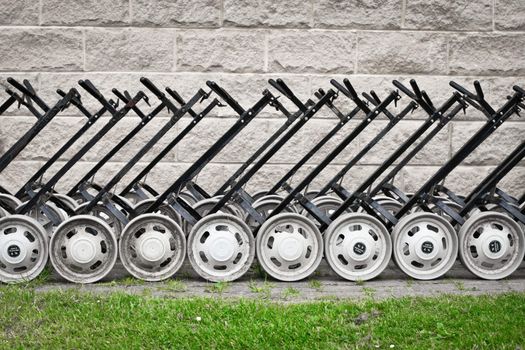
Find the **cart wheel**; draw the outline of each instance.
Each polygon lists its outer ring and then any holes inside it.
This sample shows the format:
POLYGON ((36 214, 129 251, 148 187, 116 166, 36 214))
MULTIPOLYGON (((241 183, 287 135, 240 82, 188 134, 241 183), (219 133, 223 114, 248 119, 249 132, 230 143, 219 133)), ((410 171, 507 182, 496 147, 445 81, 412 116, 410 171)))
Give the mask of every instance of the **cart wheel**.
POLYGON ((0 193, 0 202, 2 202, 4 207, 5 207, 6 211, 10 211, 13 212, 23 203, 18 198, 12 195, 3 193, 0 193))
POLYGON ((59 200, 66 206, 73 211, 77 208, 79 204, 78 203, 76 200, 67 195, 57 193, 52 195, 59 200))
POLYGON ((315 199, 319 194, 319 191, 309 191, 304 194, 304 195, 307 199, 311 201, 315 199))
POLYGON ((456 259, 458 250, 458 241, 456 233, 450 223, 445 218, 433 213, 420 212, 409 214, 401 219, 392 230, 393 254, 395 261, 400 269, 406 274, 414 279, 425 280, 435 279, 440 277, 450 270, 456 259))
POLYGON ((100 280, 106 276, 111 270, 115 264, 117 257, 117 240, 112 230, 106 222, 100 218, 88 215, 78 215, 67 220, 59 226, 50 241, 50 259, 53 266, 59 275, 69 281, 77 283, 92 283, 100 280))
POLYGON ((305 278, 311 275, 317 268, 321 262, 323 251, 323 240, 321 234, 315 224, 310 220, 299 214, 293 213, 282 213, 268 219, 261 227, 258 232, 256 240, 256 248, 258 260, 263 269, 271 276, 282 281, 297 281, 305 278))
POLYGON ((146 200, 140 196, 132 190, 124 195, 123 197, 127 199, 132 205, 136 205, 138 203, 144 200, 146 200))
POLYGON ((135 218, 125 227, 119 242, 119 252, 122 263, 128 272, 135 277, 147 281, 159 281, 167 279, 173 276, 180 268, 184 262, 186 251, 186 240, 181 228, 176 222, 167 216, 155 213, 148 213, 135 218))
MULTIPOLYGON (((54 226, 53 224, 44 213, 42 209, 34 205, 26 214, 26 215, 38 221, 42 227, 46 230, 48 239, 52 236, 58 226, 54 226)), ((47 209, 52 212, 55 216, 59 218, 60 223, 66 220, 68 216, 66 212, 58 208, 53 202, 48 202, 44 205, 46 205, 47 209)), ((22 205, 25 205, 25 201, 22 205)))
POLYGON ((254 242, 253 236, 247 225, 239 218, 228 214, 216 213, 205 217, 197 222, 190 232, 188 239, 188 258, 194 270, 203 278, 212 282, 227 281, 232 281, 237 279, 244 275, 249 269, 253 261, 255 253, 254 242))
MULTIPOLYGON (((203 217, 207 216, 210 211, 221 198, 213 197, 196 202, 192 207, 196 211, 203 217)), ((226 205, 217 213, 227 214, 238 217, 242 217, 244 215, 239 213, 230 205, 226 205)), ((192 225, 186 221, 184 221, 183 226, 185 234, 189 234, 192 229, 192 225)))
POLYGON ((255 201, 264 196, 267 194, 267 191, 264 190, 256 192, 251 196, 254 201, 255 201))
POLYGON ((17 283, 31 280, 37 277, 43 271, 48 259, 48 242, 46 230, 34 219, 23 215, 10 215, 0 219, 0 281, 6 283, 17 283))
MULTIPOLYGON (((119 238, 123 229, 123 225, 119 219, 107 208, 102 204, 97 204, 87 213, 83 213, 83 215, 88 215, 92 217, 96 217, 101 219, 109 225, 117 239, 119 238)), ((78 206, 75 213, 80 213, 82 210, 88 203, 85 203, 78 206)))
MULTIPOLYGON (((69 197, 73 198, 79 205, 80 205, 87 202, 87 201, 84 197, 80 192, 78 192, 69 197)), ((98 191, 96 190, 91 186, 87 186, 86 191, 94 197, 98 194, 98 191)))
MULTIPOLYGON (((394 215, 396 215, 399 210, 403 207, 403 204, 394 199, 386 197, 387 198, 380 198, 377 200, 378 204, 379 204, 389 212, 394 215)), ((357 211, 358 212, 363 213, 366 211, 361 207, 359 207, 357 211)), ((378 213, 378 214, 382 219, 383 217, 384 216, 378 213)))
POLYGON ((462 262, 473 274, 481 278, 491 280, 502 279, 512 274, 519 266, 524 258, 525 248, 525 235, 519 224, 515 222, 512 218, 504 214, 496 212, 482 212, 470 218, 464 223, 459 232, 459 255, 462 262))
POLYGON ((192 194, 186 191, 183 191, 178 194, 178 197, 182 198, 185 201, 190 205, 192 206, 196 204, 198 201, 192 194))
MULTIPOLYGON (((343 202, 341 199, 330 196, 319 196, 321 197, 314 198, 311 202, 327 216, 329 217, 340 207, 343 202)), ((301 213, 301 214, 314 222, 318 225, 321 224, 304 208, 301 213)), ((348 209, 347 212, 351 212, 348 209)))
MULTIPOLYGON (((173 220, 180 226, 182 221, 180 216, 174 208, 170 205, 166 203, 161 204, 156 212, 155 210, 155 214, 161 214, 166 216, 173 220)), ((133 208, 135 212, 134 218, 140 215, 145 214, 145 212, 151 204, 153 204, 156 200, 154 198, 150 199, 143 200, 135 205, 133 208)))
POLYGON ((346 280, 355 281, 359 280, 364 281, 372 279, 376 277, 384 271, 388 264, 392 253, 392 243, 388 231, 381 222, 372 216, 367 214, 355 213, 350 213, 342 216, 335 220, 328 228, 324 236, 325 252, 325 256, 328 263, 337 274, 346 280))
MULTIPOLYGON (((275 194, 273 195, 267 195, 260 198, 252 203, 252 205, 255 209, 256 205, 258 208, 260 204, 262 202, 266 203, 268 201, 281 202, 285 198, 280 195, 275 194)), ((296 213, 300 213, 300 209, 297 207, 292 203, 291 203, 286 207, 292 212, 296 213)))
MULTIPOLYGON (((269 198, 266 200, 261 200, 256 203, 254 202, 252 206, 257 212, 263 216, 263 218, 267 218, 273 211, 282 201, 279 199, 275 199, 269 198)), ((259 226, 258 222, 250 215, 246 215, 245 220, 252 232, 259 226)), ((294 209, 287 206, 283 212, 296 213, 294 209)))

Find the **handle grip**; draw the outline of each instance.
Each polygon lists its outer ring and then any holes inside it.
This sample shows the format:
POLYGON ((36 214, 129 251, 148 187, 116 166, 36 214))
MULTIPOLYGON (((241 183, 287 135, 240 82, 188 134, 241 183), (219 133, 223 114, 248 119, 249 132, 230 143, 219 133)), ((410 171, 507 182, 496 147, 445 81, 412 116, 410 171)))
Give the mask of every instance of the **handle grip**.
POLYGON ((514 85, 513 88, 515 91, 525 96, 525 90, 522 88, 516 85, 514 85))
POLYGON ((423 99, 430 107, 434 108, 434 105, 432 101, 426 92, 426 91, 422 90, 424 91, 421 91, 421 96, 422 94, 423 99))
POLYGON ((330 82, 336 89, 340 91, 346 96, 349 98, 353 99, 353 98, 349 91, 336 80, 335 79, 331 79, 330 82))
POLYGON ((165 88, 165 89, 167 93, 177 101, 177 103, 181 104, 181 105, 185 104, 185 102, 181 95, 176 91, 168 87, 165 88))
POLYGON ((453 81, 450 81, 449 84, 452 87, 463 94, 471 98, 471 99, 478 100, 478 97, 474 94, 459 84, 453 81))
POLYGON ((23 82, 24 85, 28 91, 29 91, 31 96, 34 97, 36 96, 36 92, 32 85, 30 83, 27 79, 24 79, 23 82))
POLYGON ((99 100, 103 98, 103 97, 99 90, 92 84, 90 80, 79 80, 78 84, 82 87, 89 93, 97 99, 99 100))
POLYGON ((155 95, 160 99, 163 99, 165 96, 149 79, 145 77, 141 77, 140 80, 141 83, 155 95))
POLYGON ((415 94, 418 98, 418 99, 422 100, 423 99, 422 96, 421 91, 415 79, 411 79, 410 81, 410 85, 411 85, 413 90, 415 94))
POLYGON ((370 94, 379 105, 381 102, 381 100, 375 92, 376 91, 372 90, 371 89, 370 94))
POLYGON ((343 82, 348 90, 353 99, 358 99, 358 95, 356 91, 350 82, 348 78, 345 78, 343 81, 343 82))
POLYGON ((208 87, 214 91, 217 95, 221 97, 222 100, 228 104, 231 108, 235 110, 237 114, 242 115, 245 111, 240 105, 237 101, 236 101, 221 87, 216 83, 213 81, 207 81, 206 83, 208 87))
MULTIPOLYGON (((73 97, 70 102, 75 106, 79 108, 82 108, 83 106, 80 100, 80 94, 77 92, 76 96, 73 97)), ((63 90, 59 89, 56 90, 56 91, 59 96, 64 97, 66 96, 66 94, 63 90)))
POLYGON ((368 93, 364 92, 362 94, 365 99, 369 101, 372 105, 377 106, 378 103, 377 103, 376 99, 369 95, 368 93))
POLYGON ((22 93, 31 97, 34 97, 34 92, 33 92, 29 90, 23 85, 13 78, 12 77, 8 77, 7 80, 7 82, 13 86, 18 90, 22 92, 22 93))
POLYGON ((484 94, 482 89, 481 86, 480 82, 476 80, 476 81, 473 82, 477 94, 479 98, 480 99, 484 99, 484 94))
POLYGON ((289 97, 286 91, 282 88, 280 84, 279 84, 273 79, 269 79, 268 81, 270 85, 280 92, 282 94, 289 98, 289 97))
POLYGON ((393 80, 393 85, 400 90, 405 94, 411 98, 415 100, 419 99, 417 97, 417 96, 404 85, 400 82, 397 80, 393 80))

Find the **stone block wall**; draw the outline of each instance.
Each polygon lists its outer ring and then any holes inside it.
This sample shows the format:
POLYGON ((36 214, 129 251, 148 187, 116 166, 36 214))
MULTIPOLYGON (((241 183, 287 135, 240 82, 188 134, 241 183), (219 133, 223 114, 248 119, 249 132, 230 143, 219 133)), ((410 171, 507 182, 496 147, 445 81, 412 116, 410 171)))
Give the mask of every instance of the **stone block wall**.
MULTIPOLYGON (((383 98, 393 87, 390 81, 416 79, 438 105, 453 92, 447 83, 451 80, 470 85, 476 79, 482 83, 488 99, 497 105, 501 105, 515 83, 525 87, 525 2, 521 0, 376 0, 302 0, 279 1, 271 0, 88 0, 82 1, 48 0, 0 0, 0 84, 6 85, 5 78, 29 79, 49 104, 58 99, 55 90, 76 87, 78 79, 89 79, 107 95, 113 87, 134 92, 141 88, 139 77, 146 76, 159 85, 173 87, 187 99, 208 80, 214 80, 226 89, 247 109, 259 98, 269 78, 282 78, 305 101, 319 88, 330 88, 329 79, 349 78, 359 92, 373 89, 383 98)), ((413 191, 447 160, 483 124, 483 116, 470 108, 465 115, 459 115, 402 172, 396 181, 407 191, 413 191)), ((165 188, 234 122, 235 113, 227 108, 221 108, 205 119, 149 176, 149 182, 160 189, 165 188)), ((465 194, 525 137, 525 122, 514 116, 458 168, 446 180, 448 186, 465 194)), ((83 122, 83 117, 70 108, 54 120, 0 177, 0 183, 15 191, 83 122)), ((283 123, 282 117, 268 110, 249 125, 197 178, 208 189, 215 189, 261 144, 283 123)), ((249 184, 249 188, 256 189, 268 187, 337 122, 327 108, 304 127, 249 184)), ((344 180, 349 186, 358 184, 398 145, 420 124, 425 116, 422 111, 415 111, 397 126, 344 180)), ((58 189, 67 189, 113 145, 139 121, 131 112, 113 131, 76 165, 58 185, 58 189)), ((118 170, 167 120, 169 114, 163 113, 152 122, 96 176, 102 183, 118 170)), ((10 109, 0 120, 0 152, 4 152, 35 120, 25 109, 10 109)), ((319 186, 345 164, 386 123, 384 118, 376 122, 316 180, 313 186, 319 186)), ((525 189, 525 162, 504 179, 502 187, 519 196, 525 189)), ((358 121, 353 121, 295 177, 296 181, 317 163, 358 121)), ((183 119, 129 175, 136 174, 189 120, 183 119)), ((336 103, 344 112, 352 105, 341 96, 336 103)), ((100 106, 87 96, 82 101, 93 111, 100 106)), ((52 170, 63 164, 81 146, 81 141, 52 170)), ((405 96, 397 110, 409 101, 405 96)), ((87 137, 104 123, 100 121, 87 137)))

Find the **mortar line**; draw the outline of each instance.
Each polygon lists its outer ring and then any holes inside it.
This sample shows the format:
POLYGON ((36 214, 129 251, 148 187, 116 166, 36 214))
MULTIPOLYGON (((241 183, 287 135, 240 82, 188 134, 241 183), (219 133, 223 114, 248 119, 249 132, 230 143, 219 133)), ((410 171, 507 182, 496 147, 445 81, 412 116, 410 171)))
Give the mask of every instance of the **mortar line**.
POLYGON ((43 4, 43 0, 39 0, 39 14, 38 12, 39 20, 38 22, 40 27, 42 24, 42 16, 43 4))
POLYGON ((446 46, 446 57, 447 71, 447 75, 450 75, 450 39, 451 41, 450 37, 447 37, 446 46))
POLYGON ((132 2, 134 0, 129 0, 129 4, 128 8, 129 12, 129 23, 130 27, 133 22, 133 13, 132 9, 133 11, 132 2))
POLYGON ((492 31, 494 32, 496 30, 495 23, 496 7, 496 0, 493 0, 492 3, 492 31))
POLYGON ((224 0, 221 0, 220 3, 219 20, 219 27, 223 27, 224 25, 224 0))
POLYGON ((314 9, 315 5, 314 4, 314 0, 310 0, 310 22, 311 28, 314 28, 315 26, 314 9))
POLYGON ((402 3, 401 21, 401 28, 402 30, 405 26, 406 8, 406 1, 408 0, 403 0, 402 3))
POLYGON ((358 45, 359 41, 359 35, 356 31, 355 38, 355 50, 354 67, 354 75, 358 73, 358 53, 359 49, 358 45))
POLYGON ((86 60, 86 55, 87 57, 86 51, 86 47, 87 45, 86 40, 87 42, 86 35, 86 29, 82 30, 82 36, 83 54, 83 71, 85 72, 87 71, 86 60))
POLYGON ((263 67, 263 71, 266 73, 268 73, 269 65, 269 32, 267 32, 265 33, 264 42, 264 51, 263 60, 264 58, 263 67))
POLYGON ((176 72, 178 67, 178 33, 176 30, 175 33, 173 41, 173 61, 174 59, 172 70, 170 71, 175 72, 176 72))
MULTIPOLYGON (((358 31, 376 33, 416 33, 439 34, 446 34, 455 33, 464 35, 471 34, 496 34, 519 35, 523 35, 525 30, 496 30, 492 31, 488 30, 439 30, 417 29, 413 28, 407 29, 358 29, 354 27, 338 27, 336 28, 328 27, 308 28, 296 26, 292 26, 284 28, 273 26, 253 26, 248 28, 244 27, 228 27, 223 28, 224 31, 238 32, 240 30, 263 31, 276 29, 285 32, 293 32, 299 30, 307 32, 348 32, 353 30, 358 31)), ((215 29, 221 28, 217 26, 168 25, 162 27, 151 25, 136 25, 132 28, 143 29, 153 29, 161 31, 175 29, 194 30, 204 32, 215 29)), ((80 25, 76 26, 66 25, 44 25, 46 29, 79 29, 83 28, 87 29, 104 28, 108 29, 130 27, 123 25, 114 26, 102 25, 80 25)), ((41 29, 40 25, 0 25, 0 29, 5 28, 34 29, 38 28, 41 29)))

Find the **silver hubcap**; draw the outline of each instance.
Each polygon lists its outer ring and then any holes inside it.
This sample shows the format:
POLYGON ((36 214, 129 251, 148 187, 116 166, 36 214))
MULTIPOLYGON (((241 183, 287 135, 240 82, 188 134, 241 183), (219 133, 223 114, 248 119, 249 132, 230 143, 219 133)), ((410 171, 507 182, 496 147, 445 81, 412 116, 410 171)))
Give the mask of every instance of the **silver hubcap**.
POLYGON ((299 214, 291 213, 284 213, 275 216, 267 220, 261 227, 258 233, 256 246, 259 262, 265 271, 274 278, 285 281, 293 281, 302 279, 307 277, 316 270, 322 258, 323 244, 321 234, 313 222, 299 214))
POLYGON ((171 277, 179 270, 184 260, 186 248, 186 240, 179 225, 169 217, 159 214, 152 213, 139 216, 130 222, 124 230, 119 243, 120 256, 123 264, 130 274, 141 279, 151 281, 160 281, 171 277))
POLYGON ((47 240, 47 236, 43 227, 34 219, 20 215, 11 215, 0 219, 0 281, 7 283, 12 283, 30 280, 36 277, 42 270, 45 266, 48 257, 47 240))
POLYGON ((336 273, 345 279, 353 281, 360 280, 368 280, 376 277, 385 269, 388 264, 392 250, 392 245, 390 237, 385 227, 376 219, 370 215, 358 213, 352 213, 343 215, 333 222, 328 228, 325 234, 325 254, 327 261, 336 273))
POLYGON ((99 218, 87 215, 80 215, 67 220, 58 227, 50 242, 51 257, 51 261, 56 270, 63 278, 76 283, 91 283, 99 280, 106 276, 115 264, 117 256, 116 238, 108 225, 104 221, 99 218))
POLYGON ((219 213, 210 215, 199 221, 193 228, 188 238, 188 253, 190 262, 197 273, 202 277, 211 281, 231 281, 240 277, 249 269, 254 257, 254 240, 250 230, 240 219, 232 215, 219 213))
POLYGON ((482 212, 468 219, 460 230, 459 234, 460 242, 460 257, 464 265, 473 273, 479 277, 487 279, 500 279, 508 276, 517 269, 523 258, 525 248, 524 238, 524 234, 520 226, 505 214, 493 212, 482 212))
POLYGON ((431 213, 420 212, 407 215, 397 223, 392 233, 394 244, 394 257, 400 268, 407 274, 416 279, 432 279, 440 277, 444 274, 452 267, 457 255, 458 246, 456 233, 448 221, 442 217, 431 213))

